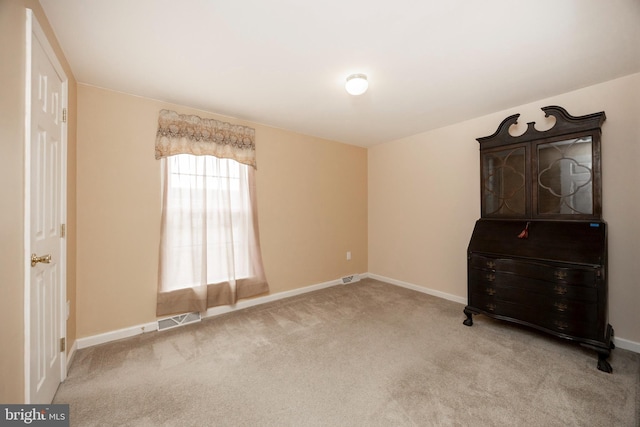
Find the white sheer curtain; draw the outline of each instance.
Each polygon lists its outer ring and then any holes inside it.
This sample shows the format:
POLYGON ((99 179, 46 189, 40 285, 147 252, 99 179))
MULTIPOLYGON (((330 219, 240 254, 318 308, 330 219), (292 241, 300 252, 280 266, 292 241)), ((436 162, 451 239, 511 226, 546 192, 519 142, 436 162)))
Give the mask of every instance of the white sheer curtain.
POLYGON ((234 303, 240 298, 256 295, 268 291, 268 287, 263 270, 259 243, 253 167, 228 159, 221 159, 207 155, 178 154, 161 159, 164 179, 163 196, 162 230, 159 271, 159 285, 157 315, 163 315, 196 311, 205 311, 207 307, 234 303))

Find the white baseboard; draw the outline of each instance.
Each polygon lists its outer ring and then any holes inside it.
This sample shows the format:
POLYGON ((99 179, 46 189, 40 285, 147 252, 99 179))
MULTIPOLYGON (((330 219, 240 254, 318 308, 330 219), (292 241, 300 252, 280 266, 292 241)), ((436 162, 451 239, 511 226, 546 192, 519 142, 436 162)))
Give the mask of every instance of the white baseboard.
POLYGON ((310 292, 338 285, 342 285, 341 279, 337 279, 331 281, 325 282, 296 289, 277 293, 251 299, 238 301, 236 304, 228 306, 221 306, 209 308, 203 315, 203 318, 207 318, 240 310, 254 306, 288 298, 310 292))
MULTIPOLYGON (((203 318, 212 317, 275 301, 342 284, 341 278, 334 280, 288 291, 268 295, 247 300, 242 300, 231 306, 222 306, 210 308, 203 314, 203 318)), ((92 336, 77 339, 68 356, 68 367, 72 358, 77 350, 157 330, 157 321, 155 321, 118 330, 92 336)), ((402 281, 370 273, 362 273, 359 278, 371 278, 377 280, 462 304, 467 304, 467 299, 465 298, 402 281)), ((614 342, 617 348, 628 350, 640 354, 640 343, 614 336, 614 342)))
MULTIPOLYGON (((227 306, 222 306, 210 308, 203 314, 203 318, 211 317, 236 311, 258 305, 291 297, 342 284, 341 278, 330 281, 309 286, 289 291, 281 292, 251 299, 239 301, 235 305, 227 306)), ((157 331, 157 321, 151 322, 87 337, 77 339, 74 345, 78 350, 97 345, 153 331, 157 331)))
MULTIPOLYGON (((386 277, 371 273, 365 273, 362 277, 367 277, 420 292, 445 299, 467 305, 467 299, 462 297, 427 288, 413 284, 386 277)), ((614 343, 617 348, 628 350, 636 353, 640 353, 640 343, 614 336, 614 343)))
POLYGON ((614 336, 614 343, 617 349, 618 348, 628 350, 636 353, 640 353, 640 343, 625 339, 614 336))
POLYGON ((133 336, 148 332, 157 331, 157 321, 156 321, 134 326, 91 336, 77 339, 76 341, 78 350, 97 345, 133 336))
POLYGON ((66 363, 67 371, 71 364, 75 355, 76 351, 78 348, 78 340, 75 340, 73 344, 68 353, 67 354, 67 359, 66 363))
POLYGON ((465 298, 432 289, 402 281, 386 277, 371 273, 367 273, 367 277, 378 280, 398 286, 410 289, 416 291, 434 296, 466 305, 468 300, 465 298))

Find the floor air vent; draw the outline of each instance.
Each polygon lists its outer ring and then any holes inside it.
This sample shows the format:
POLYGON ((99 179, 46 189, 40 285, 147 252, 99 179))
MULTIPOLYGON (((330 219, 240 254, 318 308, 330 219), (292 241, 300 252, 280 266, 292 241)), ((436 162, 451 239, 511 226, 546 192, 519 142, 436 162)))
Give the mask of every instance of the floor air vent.
POLYGON ((169 329, 200 321, 201 317, 200 313, 195 312, 174 316, 169 318, 158 320, 158 331, 166 330, 169 329))
POLYGON ((359 275, 355 274, 357 275, 353 275, 342 277, 341 280, 342 284, 346 284, 351 283, 358 282, 360 279, 359 275))

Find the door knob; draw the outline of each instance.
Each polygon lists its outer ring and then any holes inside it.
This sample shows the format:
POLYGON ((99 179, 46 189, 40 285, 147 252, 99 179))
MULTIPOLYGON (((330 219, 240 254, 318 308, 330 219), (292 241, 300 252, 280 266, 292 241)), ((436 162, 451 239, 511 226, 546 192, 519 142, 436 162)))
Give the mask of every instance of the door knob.
POLYGON ((50 254, 38 257, 34 252, 31 256, 31 266, 34 267, 38 263, 50 263, 52 258, 50 254))

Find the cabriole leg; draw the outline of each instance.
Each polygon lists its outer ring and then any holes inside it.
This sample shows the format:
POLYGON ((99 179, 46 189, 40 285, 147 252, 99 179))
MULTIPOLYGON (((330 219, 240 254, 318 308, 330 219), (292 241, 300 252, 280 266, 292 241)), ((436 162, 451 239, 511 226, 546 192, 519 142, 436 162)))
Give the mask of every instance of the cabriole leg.
POLYGON ((602 371, 608 373, 612 373, 612 368, 607 359, 609 355, 609 353, 598 352, 598 359, 597 368, 602 371))
POLYGON ((473 326, 472 313, 465 308, 464 310, 464 314, 465 314, 467 318, 463 321, 463 324, 467 326, 473 326))

